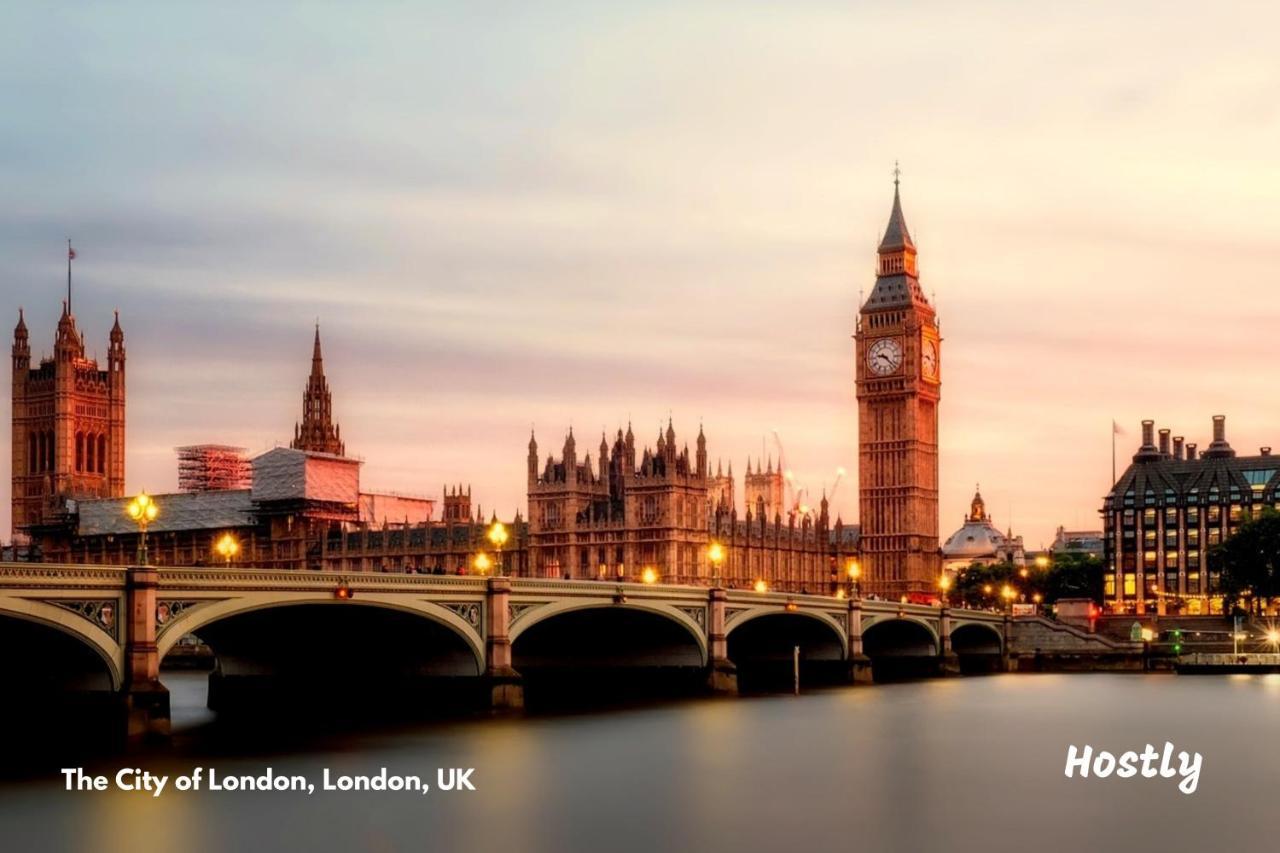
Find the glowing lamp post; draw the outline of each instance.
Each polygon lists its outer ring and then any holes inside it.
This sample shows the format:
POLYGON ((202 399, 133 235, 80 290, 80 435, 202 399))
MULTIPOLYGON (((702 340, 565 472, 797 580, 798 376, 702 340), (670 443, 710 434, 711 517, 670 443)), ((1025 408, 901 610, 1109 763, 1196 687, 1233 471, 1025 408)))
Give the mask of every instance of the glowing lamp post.
POLYGON ((859 581, 861 572, 860 565, 857 560, 851 559, 847 562, 846 571, 849 587, 849 595, 853 598, 859 598, 859 581))
POLYGON ((487 575, 492 566, 492 561, 486 553, 480 552, 473 558, 473 567, 476 573, 482 576, 487 575))
POLYGON ((641 579, 644 584, 656 584, 659 578, 656 569, 652 567, 645 567, 641 574, 641 579))
POLYGON ((504 574, 503 566, 502 551, 503 547, 508 540, 509 536, 507 529, 503 523, 495 520, 490 527, 487 533, 487 537, 496 550, 496 574, 500 575, 504 574))
POLYGON ((148 525, 158 517, 158 506, 146 492, 142 491, 126 506, 126 513, 137 525, 139 529, 139 543, 137 551, 137 562, 143 566, 148 565, 147 534, 148 525))
POLYGON ((708 558, 712 566, 712 584, 717 587, 721 585, 721 568, 725 558, 725 550, 722 544, 718 542, 713 542, 709 545, 708 552, 708 558))
POLYGON ((768 586, 766 581, 762 578, 756 580, 753 587, 754 591, 758 593, 764 593, 768 591, 768 586))
POLYGON ((216 542, 215 549, 219 555, 223 557, 225 564, 229 567, 232 561, 238 554, 240 550, 240 546, 238 541, 231 533, 226 533, 216 542))
POLYGON ((948 605, 948 594, 952 584, 951 578, 944 573, 939 580, 939 585, 941 593, 941 603, 944 608, 948 605))
POLYGON ((1006 603, 1007 608, 1011 613, 1013 599, 1016 597, 1016 592, 1012 587, 1006 584, 1001 588, 1001 595, 1004 599, 1006 603))

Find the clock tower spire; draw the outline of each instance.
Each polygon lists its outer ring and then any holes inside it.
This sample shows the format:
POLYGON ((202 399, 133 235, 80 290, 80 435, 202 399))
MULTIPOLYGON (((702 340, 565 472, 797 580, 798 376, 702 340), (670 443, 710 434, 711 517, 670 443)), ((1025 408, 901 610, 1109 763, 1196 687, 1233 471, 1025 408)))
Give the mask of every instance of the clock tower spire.
POLYGON ((932 592, 938 580, 941 566, 938 537, 938 407, 941 385, 939 331, 935 313, 919 284, 916 247, 907 227, 900 198, 898 170, 895 165, 894 196, 890 218, 878 250, 877 276, 873 289, 861 307, 856 328, 856 391, 859 419, 859 503, 864 580, 867 590, 895 598, 910 592, 932 592))

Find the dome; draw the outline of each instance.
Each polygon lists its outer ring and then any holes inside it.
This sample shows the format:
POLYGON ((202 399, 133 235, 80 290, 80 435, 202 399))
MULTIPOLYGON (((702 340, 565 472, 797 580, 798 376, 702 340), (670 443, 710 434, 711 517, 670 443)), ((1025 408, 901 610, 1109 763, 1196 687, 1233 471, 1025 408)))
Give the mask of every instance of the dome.
POLYGON ((965 524, 948 537, 942 548, 943 556, 948 559, 979 558, 995 556, 997 551, 1005 547, 1006 537, 987 520, 966 520, 965 524))
POLYGON ((980 489, 975 489, 975 494, 971 504, 970 512, 961 528, 948 537, 941 549, 944 557, 949 560, 977 559, 996 556, 998 551, 1007 545, 1007 538, 992 523, 990 517, 985 510, 985 503, 980 493, 980 489))

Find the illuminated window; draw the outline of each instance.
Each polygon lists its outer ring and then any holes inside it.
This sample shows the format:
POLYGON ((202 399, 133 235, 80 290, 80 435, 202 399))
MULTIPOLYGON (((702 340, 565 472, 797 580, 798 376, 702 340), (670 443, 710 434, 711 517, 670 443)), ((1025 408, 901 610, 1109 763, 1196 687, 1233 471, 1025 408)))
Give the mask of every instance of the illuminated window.
POLYGON ((1108 598, 1114 598, 1116 593, 1116 583, 1115 574, 1109 573, 1104 575, 1104 596, 1108 598))
POLYGON ((1143 555, 1143 561, 1144 569, 1151 569, 1155 567, 1156 563, 1156 552, 1153 550, 1146 550, 1143 555))
POLYGON ((1136 575, 1132 574, 1124 574, 1124 595, 1131 598, 1136 596, 1136 575))
POLYGON ((1156 512, 1154 508, 1149 508, 1143 511, 1143 523, 1144 527, 1154 526, 1156 519, 1156 512))
POLYGON ((1234 504, 1230 506, 1229 515, 1229 520, 1231 523, 1235 523, 1239 522, 1242 516, 1242 508, 1240 504, 1234 504))
POLYGON ((1199 520, 1199 507, 1188 507, 1186 510, 1186 524, 1191 525, 1198 524, 1199 520))
POLYGON ((1192 571, 1187 573, 1187 590, 1188 594, 1198 594, 1201 592, 1200 587, 1200 573, 1197 571, 1192 571))
POLYGON ((1178 555, 1177 551, 1167 551, 1165 554, 1165 567, 1168 569, 1173 568, 1177 568, 1178 564, 1178 555))
POLYGON ((1276 471, 1276 469, 1270 469, 1266 470, 1250 470, 1242 472, 1245 479, 1254 493, 1261 493, 1276 471))
POLYGON ((1187 550, 1187 565, 1189 569, 1199 568, 1200 563, 1200 552, 1197 550, 1187 550))
POLYGON ((1166 527, 1176 526, 1177 522, 1177 510, 1175 507, 1171 507, 1165 510, 1165 523, 1166 527))

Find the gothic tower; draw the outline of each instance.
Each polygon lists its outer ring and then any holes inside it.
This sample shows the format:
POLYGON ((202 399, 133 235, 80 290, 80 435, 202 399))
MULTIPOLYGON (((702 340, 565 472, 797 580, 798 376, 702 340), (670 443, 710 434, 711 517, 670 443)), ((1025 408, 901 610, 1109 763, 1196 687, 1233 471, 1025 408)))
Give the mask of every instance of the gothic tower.
POLYGON ((43 526, 59 523, 65 511, 67 500, 124 496, 125 362, 124 336, 117 315, 109 336, 108 370, 99 370, 97 360, 86 357, 85 342, 65 301, 57 329, 53 358, 44 358, 33 370, 28 331, 22 311, 15 329, 12 353, 12 528, 15 539, 24 540, 43 526))
POLYGON ((340 456, 344 455, 344 445, 340 437, 340 428, 333 423, 331 394, 324 374, 318 323, 316 324, 311 371, 304 394, 304 410, 302 423, 295 423, 295 436, 291 444, 294 449, 326 453, 340 456))
POLYGON ((860 311, 856 331, 856 392, 859 420, 859 501, 864 587, 878 594, 895 597, 911 592, 928 592, 935 589, 941 570, 938 535, 938 409, 941 382, 939 329, 935 313, 921 289, 918 278, 916 248, 904 221, 896 175, 891 217, 879 247, 876 283, 860 311))

